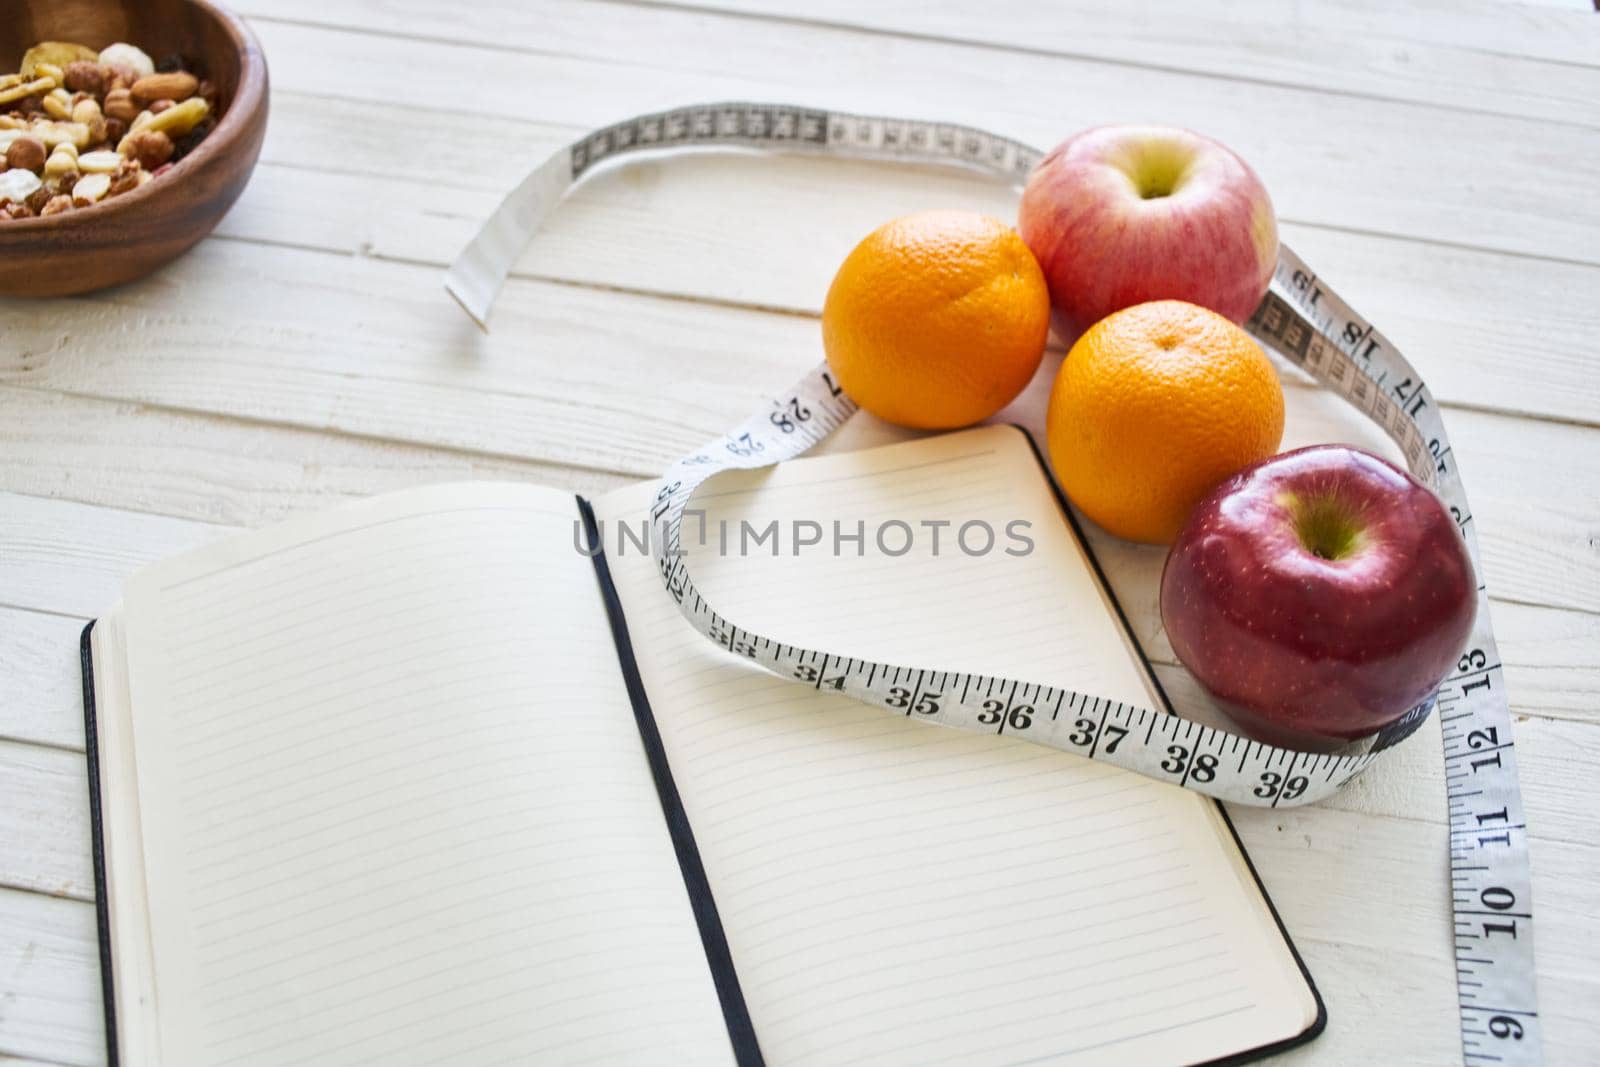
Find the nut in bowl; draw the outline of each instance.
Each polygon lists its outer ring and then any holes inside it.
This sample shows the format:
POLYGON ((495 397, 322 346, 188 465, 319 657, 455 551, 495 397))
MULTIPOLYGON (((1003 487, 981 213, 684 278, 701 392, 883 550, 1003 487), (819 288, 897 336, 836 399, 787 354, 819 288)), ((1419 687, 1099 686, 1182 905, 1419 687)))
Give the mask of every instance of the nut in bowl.
POLYGON ((0 14, 0 293, 25 296, 67 295, 138 279, 180 254, 210 232, 243 190, 259 154, 267 116, 267 71, 259 45, 242 21, 205 0, 111 0, 73 5, 25 0, 0 14))

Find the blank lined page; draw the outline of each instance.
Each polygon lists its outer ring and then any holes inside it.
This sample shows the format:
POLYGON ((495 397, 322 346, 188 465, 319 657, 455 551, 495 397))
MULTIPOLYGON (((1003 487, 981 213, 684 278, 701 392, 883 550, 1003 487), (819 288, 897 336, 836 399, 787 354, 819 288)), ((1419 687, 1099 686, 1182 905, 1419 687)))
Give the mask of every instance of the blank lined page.
MULTIPOLYGON (((1029 743, 929 726, 773 677, 716 647, 686 626, 647 559, 606 537, 646 686, 709 874, 762 1047, 771 1063, 907 1062, 964 1064, 1197 1062, 1290 1037, 1309 1027, 1316 1008, 1212 804, 1198 795, 1029 743)), ((708 512, 706 546, 686 545, 695 582, 724 616, 786 642, 916 667, 985 671, 1154 704, 1147 682, 1020 432, 1004 426, 718 478, 695 498, 708 512), (739 519, 760 530, 776 518, 783 538, 795 520, 820 522, 826 543, 794 555, 791 539, 738 556, 739 519), (954 538, 968 520, 985 520, 998 536, 995 551, 969 555, 954 538), (864 523, 865 546, 830 544, 835 519, 847 535, 864 523), (880 549, 875 531, 897 519, 916 533, 910 552, 897 526, 880 549), (1005 533, 1012 520, 1027 520, 1028 553, 1005 533), (721 520, 729 520, 729 554, 719 553, 721 520), (945 521, 937 555, 927 533, 945 521)), ((651 497, 645 488, 617 492, 597 506, 612 522, 642 515, 651 497)), ((967 549, 984 544, 973 527, 967 549)))
POLYGON ((626 1061, 729 1062, 728 1036, 624 688, 592 566, 573 546, 576 502, 567 494, 515 486, 451 486, 392 495, 227 542, 139 575, 125 600, 132 713, 160 1063, 217 1067, 315 1062, 323 1065, 626 1061))

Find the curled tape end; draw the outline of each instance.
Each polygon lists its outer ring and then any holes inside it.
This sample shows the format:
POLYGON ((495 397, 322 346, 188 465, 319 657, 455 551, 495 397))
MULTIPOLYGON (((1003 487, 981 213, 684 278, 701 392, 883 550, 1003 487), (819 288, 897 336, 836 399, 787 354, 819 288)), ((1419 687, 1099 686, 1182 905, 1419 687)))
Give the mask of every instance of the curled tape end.
POLYGON ((474 302, 458 287, 454 278, 447 278, 444 287, 447 293, 454 299, 456 303, 473 321, 484 334, 489 334, 487 321, 488 307, 484 305, 480 310, 474 307, 474 302))

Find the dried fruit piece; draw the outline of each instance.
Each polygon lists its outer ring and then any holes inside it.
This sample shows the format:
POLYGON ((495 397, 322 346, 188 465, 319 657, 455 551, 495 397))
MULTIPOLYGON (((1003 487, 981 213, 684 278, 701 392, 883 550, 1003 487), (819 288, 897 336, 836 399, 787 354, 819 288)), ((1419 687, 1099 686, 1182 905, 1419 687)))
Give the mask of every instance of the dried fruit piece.
POLYGON ((49 78, 38 78, 29 81, 25 81, 5 89, 0 89, 0 104, 12 103, 40 93, 47 92, 55 87, 49 78))
POLYGON ((47 115, 54 119, 61 120, 68 120, 71 115, 71 100, 70 95, 65 89, 57 88, 52 90, 43 97, 41 103, 47 115))
POLYGON ((135 122, 130 131, 141 129, 163 132, 174 138, 187 134, 208 115, 210 107, 202 97, 192 97, 150 117, 149 121, 143 121, 143 114, 135 122))
POLYGON ((19 71, 25 78, 32 78, 38 66, 43 63, 56 68, 58 78, 64 68, 74 62, 82 60, 98 60, 99 54, 87 46, 70 42, 46 41, 35 45, 24 54, 19 71))
POLYGON ((134 80, 155 73, 155 64, 149 55, 134 45, 123 42, 119 42, 106 47, 98 55, 99 62, 116 67, 124 67, 133 73, 134 80))
POLYGON ((209 116, 199 124, 188 134, 174 140, 175 146, 173 162, 181 160, 196 149, 215 127, 215 119, 209 116))

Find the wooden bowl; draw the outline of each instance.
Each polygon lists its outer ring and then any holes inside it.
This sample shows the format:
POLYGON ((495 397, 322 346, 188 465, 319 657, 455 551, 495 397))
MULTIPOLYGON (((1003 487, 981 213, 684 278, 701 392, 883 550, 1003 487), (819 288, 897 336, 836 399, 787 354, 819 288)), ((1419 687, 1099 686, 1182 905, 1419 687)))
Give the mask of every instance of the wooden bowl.
POLYGON ((191 72, 211 80, 217 87, 218 123, 197 147, 158 179, 92 206, 52 216, 0 222, 0 293, 27 296, 65 295, 103 288, 140 278, 182 253, 210 232, 241 193, 257 161, 268 117, 268 76, 264 56, 254 35, 239 18, 204 0, 6 0, 0 7, 0 74, 17 70, 24 50, 43 40, 73 41, 98 49, 120 40, 135 44, 157 60, 176 53, 191 72))

